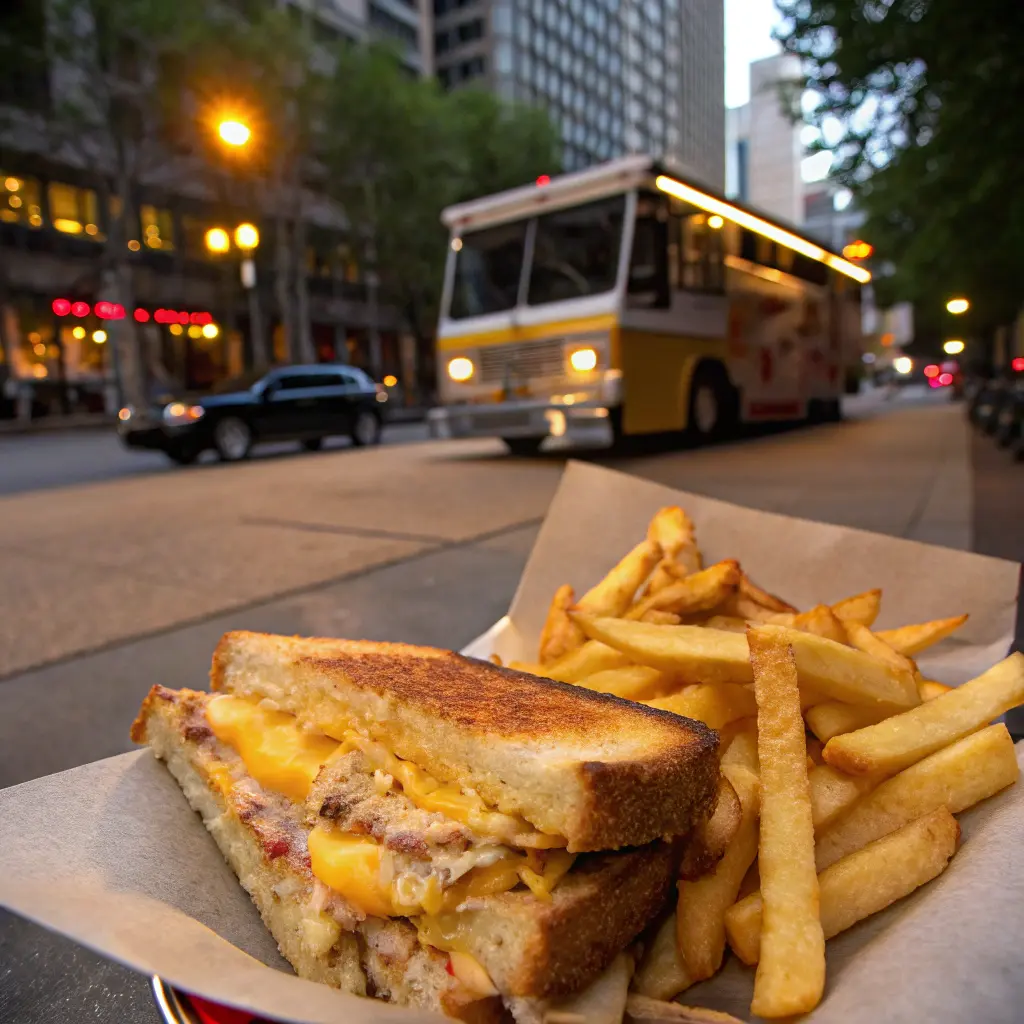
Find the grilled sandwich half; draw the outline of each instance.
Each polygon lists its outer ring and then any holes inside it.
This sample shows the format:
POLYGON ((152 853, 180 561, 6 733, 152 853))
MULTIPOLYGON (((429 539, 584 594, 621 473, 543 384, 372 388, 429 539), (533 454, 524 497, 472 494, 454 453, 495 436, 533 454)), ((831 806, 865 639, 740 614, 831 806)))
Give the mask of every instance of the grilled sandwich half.
POLYGON ((302 977, 471 1020, 498 1019, 507 1007, 538 1006, 582 990, 633 940, 660 908, 674 883, 683 840, 713 809, 718 778, 717 735, 699 723, 600 694, 427 647, 233 632, 223 637, 212 660, 212 693, 153 687, 131 732, 165 761, 255 903, 284 955, 302 977))

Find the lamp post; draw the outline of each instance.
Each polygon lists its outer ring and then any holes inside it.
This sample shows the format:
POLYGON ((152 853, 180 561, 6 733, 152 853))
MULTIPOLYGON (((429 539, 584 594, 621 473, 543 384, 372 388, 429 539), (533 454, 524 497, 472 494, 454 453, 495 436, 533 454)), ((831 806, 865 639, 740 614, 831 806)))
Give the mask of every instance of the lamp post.
MULTIPOLYGON (((240 264, 240 279, 247 296, 251 338, 254 364, 259 367, 269 365, 269 359, 266 349, 259 303, 256 269, 253 254, 258 247, 260 239, 258 229, 252 223, 244 222, 236 227, 233 233, 234 246, 243 254, 240 264)), ((224 254, 230 251, 233 239, 224 228, 214 227, 205 232, 205 245, 212 254, 224 254)))
POLYGON ((965 313, 970 307, 970 302, 965 298, 959 297, 949 299, 946 304, 946 308, 949 313, 955 315, 959 315, 965 313))

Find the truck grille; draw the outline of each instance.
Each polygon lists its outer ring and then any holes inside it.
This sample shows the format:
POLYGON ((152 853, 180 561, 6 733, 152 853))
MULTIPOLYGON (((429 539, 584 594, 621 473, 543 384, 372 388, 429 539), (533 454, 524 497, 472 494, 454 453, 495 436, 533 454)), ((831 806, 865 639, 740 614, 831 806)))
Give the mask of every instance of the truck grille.
POLYGON ((480 382, 487 384, 502 384, 509 378, 522 381, 540 378, 555 378, 565 376, 565 359, 560 339, 487 347, 480 350, 480 382))

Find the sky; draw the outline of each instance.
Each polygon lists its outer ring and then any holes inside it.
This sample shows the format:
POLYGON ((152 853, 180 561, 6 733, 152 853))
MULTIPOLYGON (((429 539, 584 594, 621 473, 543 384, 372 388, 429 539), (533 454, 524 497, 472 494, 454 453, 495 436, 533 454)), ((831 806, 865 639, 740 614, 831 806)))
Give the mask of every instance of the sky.
MULTIPOLYGON (((725 103, 727 107, 741 106, 749 101, 749 65, 754 61, 778 54, 782 48, 772 39, 772 31, 780 19, 772 0, 725 0, 725 103)), ((803 161, 802 174, 805 181, 819 180, 827 175, 831 160, 830 155, 822 153, 803 161)))

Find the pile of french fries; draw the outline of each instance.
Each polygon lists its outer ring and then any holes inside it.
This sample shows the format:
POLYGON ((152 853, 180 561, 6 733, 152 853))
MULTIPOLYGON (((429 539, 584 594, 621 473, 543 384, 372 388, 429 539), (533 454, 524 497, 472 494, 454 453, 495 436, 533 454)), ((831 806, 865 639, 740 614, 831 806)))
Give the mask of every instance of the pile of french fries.
POLYGON ((808 1012, 820 1002, 825 987, 825 941, 941 875, 961 841, 956 815, 1014 783, 1019 775, 1013 743, 1005 726, 991 721, 1024 701, 1024 654, 1014 654, 956 689, 922 677, 912 658, 961 627, 968 615, 874 632, 882 595, 874 590, 802 612, 756 585, 734 559, 704 567, 692 523, 682 509, 669 506, 653 516, 646 538, 578 601, 568 584, 555 593, 541 638, 537 663, 512 663, 510 667, 614 695, 701 721, 720 732, 721 775, 717 808, 690 844, 682 866, 677 904, 645 940, 630 983, 631 1000, 670 1000, 719 971, 728 946, 742 963, 756 968, 751 1013, 768 1019, 808 1012))

